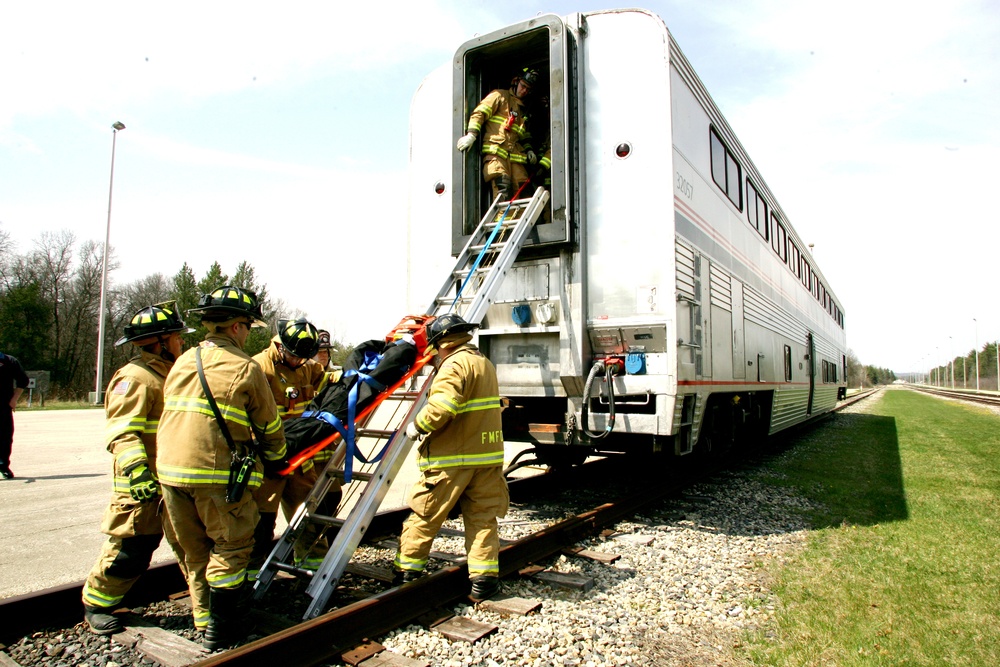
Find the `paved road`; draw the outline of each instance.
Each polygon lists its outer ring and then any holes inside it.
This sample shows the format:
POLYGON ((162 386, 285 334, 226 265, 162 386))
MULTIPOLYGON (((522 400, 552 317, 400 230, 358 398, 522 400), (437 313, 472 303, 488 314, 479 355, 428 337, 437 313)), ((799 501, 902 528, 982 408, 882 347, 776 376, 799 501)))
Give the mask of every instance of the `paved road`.
MULTIPOLYGON (((103 446, 104 412, 98 408, 77 410, 15 411, 15 432, 11 466, 16 476, 14 480, 0 480, 0 599, 64 584, 84 581, 106 537, 98 530, 111 490, 111 456, 103 446)), ((403 507, 417 466, 411 461, 406 463, 382 508, 403 507)), ((164 543, 154 556, 154 563, 173 559, 172 553, 164 543)), ((515 445, 508 448, 508 458, 524 447, 515 445)), ((278 534, 286 527, 279 514, 278 534)))

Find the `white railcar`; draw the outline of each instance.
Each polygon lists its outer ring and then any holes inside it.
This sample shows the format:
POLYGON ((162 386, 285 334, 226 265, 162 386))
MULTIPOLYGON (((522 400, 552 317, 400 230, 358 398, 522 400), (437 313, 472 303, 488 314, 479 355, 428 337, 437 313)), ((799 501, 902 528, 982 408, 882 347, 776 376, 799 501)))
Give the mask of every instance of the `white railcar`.
MULTIPOLYGON (((484 320, 477 342, 498 368, 502 394, 511 400, 504 416, 507 438, 529 437, 544 445, 581 445, 610 450, 648 448, 681 453, 763 437, 830 410, 845 390, 846 368, 844 317, 841 304, 765 182, 659 17, 641 10, 615 10, 566 16, 544 15, 468 41, 459 48, 452 62, 429 75, 414 97, 411 110, 411 138, 408 303, 415 312, 424 308, 484 211, 488 188, 482 184, 479 153, 456 151, 470 112, 491 88, 506 88, 516 73, 529 66, 545 74, 528 126, 551 147, 552 174, 537 174, 534 181, 550 176, 551 215, 537 225, 484 320), (608 366, 625 366, 609 383, 602 371, 608 366)), ((543 448, 550 456, 579 451, 555 446, 543 448)))

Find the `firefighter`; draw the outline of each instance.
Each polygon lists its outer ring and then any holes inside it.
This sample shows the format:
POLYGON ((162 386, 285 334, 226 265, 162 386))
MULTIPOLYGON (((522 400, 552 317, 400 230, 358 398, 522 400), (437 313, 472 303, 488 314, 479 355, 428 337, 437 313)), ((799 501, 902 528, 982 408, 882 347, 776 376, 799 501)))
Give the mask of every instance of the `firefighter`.
POLYGON ((459 504, 464 522, 468 568, 471 581, 470 599, 477 602, 495 594, 499 587, 499 540, 497 518, 506 515, 509 499, 506 481, 503 475, 504 445, 501 423, 501 404, 495 367, 471 341, 471 333, 478 325, 468 323, 457 314, 446 314, 434 320, 428 328, 428 345, 436 348, 438 369, 429 392, 427 402, 405 430, 410 439, 424 438, 419 446, 417 462, 422 475, 413 488, 409 505, 413 512, 404 524, 394 564, 394 584, 414 580, 424 569, 435 536, 453 507, 459 504))
MULTIPOLYGON (((301 416, 312 399, 325 385, 327 379, 322 366, 313 359, 321 345, 318 331, 314 325, 305 319, 279 320, 278 334, 274 336, 270 346, 253 357, 266 376, 278 407, 278 414, 283 421, 301 416)), ((286 519, 290 520, 295 511, 309 494, 317 479, 317 469, 311 459, 287 476, 276 475, 266 476, 262 485, 253 492, 261 516, 254 534, 255 543, 248 571, 249 579, 255 579, 271 549, 279 504, 286 519)), ((326 548, 317 529, 310 528, 295 544, 295 562, 308 569, 316 569, 322 561, 326 548)))
MULTIPOLYGON (((163 386, 168 372, 182 350, 181 335, 193 332, 179 316, 174 301, 146 307, 135 313, 116 346, 131 342, 140 353, 116 372, 109 383, 105 398, 107 450, 113 455, 113 493, 102 521, 101 531, 109 536, 82 589, 85 619, 91 631, 102 636, 123 630, 120 621, 112 613, 139 576, 146 571, 164 533, 155 463, 157 428, 164 405, 163 386)), ((207 617, 207 598, 194 600, 196 620, 202 613, 207 617)), ((168 540, 182 564, 183 557, 168 532, 168 540)))
POLYGON ((457 149, 463 152, 471 148, 480 134, 483 139, 482 154, 484 182, 491 184, 494 198, 501 192, 507 200, 511 199, 528 179, 528 175, 525 164, 535 164, 537 160, 531 146, 531 136, 526 124, 525 99, 541 78, 535 69, 525 68, 521 75, 514 77, 508 90, 498 89, 491 91, 471 113, 467 127, 467 133, 457 141, 457 149))
POLYGON ((202 296, 193 312, 201 313, 201 319, 208 332, 204 341, 178 358, 164 386, 165 404, 159 431, 156 465, 170 525, 184 551, 189 587, 195 600, 198 591, 209 590, 210 611, 203 643, 211 651, 244 637, 249 629, 244 623, 251 588, 245 582, 259 512, 252 494, 244 491, 261 485, 261 463, 254 458, 254 449, 267 469, 284 469, 287 461, 282 424, 267 378, 257 364, 242 350, 253 326, 266 326, 256 294, 238 287, 225 286, 202 296))
POLYGON ((333 347, 331 341, 331 337, 329 332, 325 330, 318 330, 319 346, 317 353, 313 356, 313 360, 320 364, 324 371, 329 371, 333 370, 331 362, 331 351, 333 347))

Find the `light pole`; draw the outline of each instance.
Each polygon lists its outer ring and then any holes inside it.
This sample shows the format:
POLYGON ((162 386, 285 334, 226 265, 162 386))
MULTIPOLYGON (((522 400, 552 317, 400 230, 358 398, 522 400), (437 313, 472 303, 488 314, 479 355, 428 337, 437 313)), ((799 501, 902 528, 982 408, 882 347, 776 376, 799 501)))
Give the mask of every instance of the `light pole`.
POLYGON ((954 389, 955 387, 955 374, 954 363, 955 359, 953 353, 954 348, 953 337, 949 335, 949 356, 951 357, 950 362, 951 388, 954 389))
POLYGON ((979 372, 978 345, 978 323, 975 317, 973 319, 975 327, 975 353, 976 375, 976 387, 977 393, 980 389, 979 372))
POLYGON ((95 388, 95 404, 100 404, 103 386, 102 377, 105 329, 105 320, 108 262, 113 184, 115 149, 117 132, 125 129, 125 125, 119 121, 112 124, 113 135, 109 189, 109 196, 108 213, 106 229, 106 238, 103 251, 102 276, 102 283, 100 295, 100 302, 98 319, 99 323, 95 388))

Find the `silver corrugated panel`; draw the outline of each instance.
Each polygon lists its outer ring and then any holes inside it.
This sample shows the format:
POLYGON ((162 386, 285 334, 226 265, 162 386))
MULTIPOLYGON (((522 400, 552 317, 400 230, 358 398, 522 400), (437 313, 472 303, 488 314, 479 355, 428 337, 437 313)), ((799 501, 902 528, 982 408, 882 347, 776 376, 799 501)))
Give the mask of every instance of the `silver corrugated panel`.
POLYGON ((711 305, 717 306, 721 307, 730 312, 732 311, 732 288, 731 277, 727 272, 720 268, 714 263, 710 263, 710 291, 711 305))
POLYGON ((675 244, 676 251, 675 253, 676 259, 676 287, 678 296, 684 296, 695 301, 695 260, 693 250, 679 243, 675 244))
POLYGON ((771 419, 770 432, 773 433, 799 422, 805 419, 808 401, 808 388, 783 389, 775 392, 771 419))
POLYGON ((793 340, 804 341, 807 333, 807 328, 797 321, 788 313, 780 309, 778 305, 772 302, 752 288, 745 286, 744 291, 744 312, 746 320, 760 325, 770 330, 783 335, 793 340))

